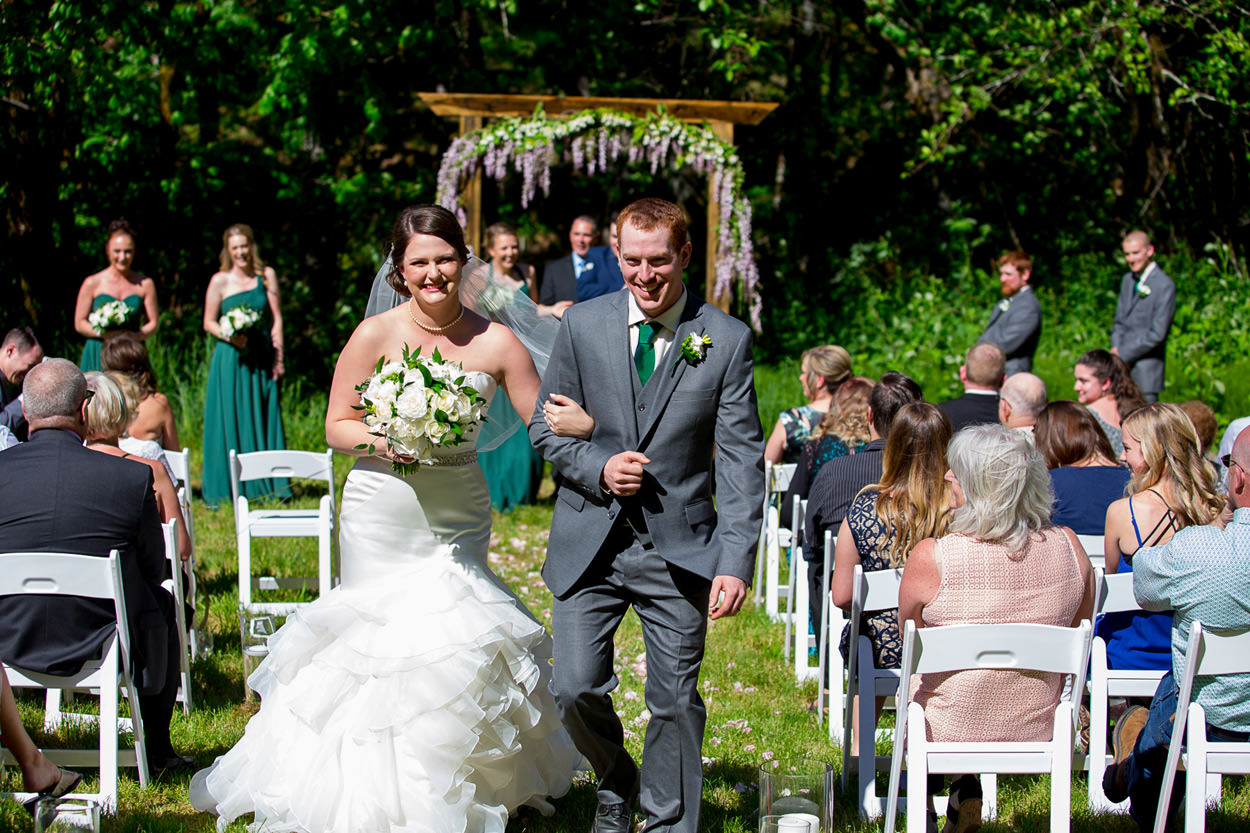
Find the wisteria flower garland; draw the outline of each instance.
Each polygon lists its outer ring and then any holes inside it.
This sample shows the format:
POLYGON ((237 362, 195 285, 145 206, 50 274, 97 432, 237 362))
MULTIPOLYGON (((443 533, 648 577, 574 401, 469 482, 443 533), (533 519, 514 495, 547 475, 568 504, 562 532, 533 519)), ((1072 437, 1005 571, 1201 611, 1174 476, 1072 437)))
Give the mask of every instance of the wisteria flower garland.
POLYGON ((654 175, 663 167, 681 168, 688 166, 708 177, 720 211, 715 276, 716 293, 727 293, 736 279, 741 286, 755 331, 759 332, 762 302, 751 237, 752 211, 744 192, 745 173, 734 148, 703 127, 683 122, 662 111, 639 117, 606 108, 586 110, 568 119, 548 119, 539 106, 531 118, 509 118, 456 138, 443 156, 438 176, 437 202, 465 220, 460 201, 460 187, 480 168, 492 179, 502 180, 512 173, 522 174, 522 204, 525 208, 540 189, 546 196, 550 187, 550 165, 570 161, 576 171, 592 176, 625 156, 631 165, 647 164, 654 175))

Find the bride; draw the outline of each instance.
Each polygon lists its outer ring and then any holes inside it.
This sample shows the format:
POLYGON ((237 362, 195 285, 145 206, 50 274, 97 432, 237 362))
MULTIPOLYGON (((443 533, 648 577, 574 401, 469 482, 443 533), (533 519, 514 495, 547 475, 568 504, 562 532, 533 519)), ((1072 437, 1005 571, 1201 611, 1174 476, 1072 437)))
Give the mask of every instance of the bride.
MULTIPOLYGON (((384 448, 361 421, 357 385, 371 376, 380 356, 398 360, 405 347, 463 365, 467 383, 488 401, 501 387, 518 414, 532 414, 540 382, 528 353, 510 330, 463 307, 459 293, 468 251, 455 215, 437 206, 408 207, 394 223, 390 285, 408 301, 359 325, 340 355, 334 375, 326 420, 327 441, 336 451, 360 457, 344 484, 340 522, 342 586, 292 615, 270 642, 270 653, 249 680, 263 702, 238 744, 191 780, 191 800, 196 809, 216 811, 224 822, 254 812, 256 830, 313 833, 373 831, 504 831, 510 813, 527 804, 549 813, 546 797, 565 794, 582 759, 561 725, 549 687, 551 642, 543 628, 486 564, 491 520, 488 487, 475 460, 476 427, 461 445, 435 448, 436 462, 403 477, 391 465, 414 461, 384 448)), ((567 406, 559 422, 563 433, 587 437, 594 422, 579 408, 567 406)))

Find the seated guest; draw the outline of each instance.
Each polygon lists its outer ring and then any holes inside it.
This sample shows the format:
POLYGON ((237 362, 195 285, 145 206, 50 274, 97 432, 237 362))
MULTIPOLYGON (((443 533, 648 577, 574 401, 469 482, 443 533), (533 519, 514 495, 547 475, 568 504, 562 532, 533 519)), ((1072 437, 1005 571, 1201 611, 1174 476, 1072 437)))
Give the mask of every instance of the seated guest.
POLYGON ((1109 441, 1090 410, 1071 400, 1060 400, 1047 405, 1042 412, 1034 429, 1035 442, 1049 470, 1056 501, 1051 519, 1054 524, 1069 527, 1079 535, 1104 535, 1107 507, 1123 496, 1130 477, 1130 470, 1116 463, 1109 441))
POLYGON ((133 333, 122 332, 105 338, 101 350, 101 362, 104 370, 124 375, 137 385, 139 398, 126 434, 135 440, 156 442, 161 448, 177 451, 181 448, 173 409, 167 397, 158 391, 156 380, 144 342, 133 333))
POLYGON ((960 379, 964 387, 964 394, 958 398, 941 402, 939 406, 950 420, 955 431, 971 425, 999 423, 998 392, 1004 380, 1005 357, 1001 348, 992 343, 983 342, 975 345, 967 352, 965 362, 959 369, 960 379))
MULTIPOLYGON (((131 633, 134 677, 140 695, 149 764, 156 772, 191 763, 174 752, 168 733, 178 686, 178 644, 172 598, 160 584, 167 575, 164 545, 150 467, 84 448, 88 393, 84 376, 73 362, 50 358, 29 372, 23 386, 23 402, 31 433, 30 441, 6 452, 0 470, 0 540, 9 551, 72 552, 104 557, 114 548, 121 553, 124 590, 131 633)), ((70 674, 99 656, 102 644, 116 621, 111 601, 42 596, 0 598, 0 661, 41 673, 70 674)))
POLYGON ((4 450, 11 447, 19 444, 20 442, 7 426, 0 425, 0 450, 4 450))
POLYGON ((167 472, 160 462, 132 454, 119 447, 119 438, 131 419, 131 412, 119 382, 110 374, 90 370, 85 376, 91 396, 87 409, 86 448, 115 456, 138 461, 152 468, 158 510, 164 524, 174 519, 178 522, 179 544, 182 560, 191 559, 192 544, 175 486, 167 472))
MULTIPOLYGON (((1145 405, 1127 416, 1122 424, 1124 449, 1123 459, 1132 473, 1128 496, 1115 501, 1107 510, 1105 525, 1106 574, 1132 572, 1134 555, 1141 548, 1167 543, 1180 528, 1211 523, 1219 516, 1227 501, 1215 489, 1214 471, 1202 460, 1192 423, 1178 406, 1166 402, 1145 405)), ((1096 630, 1107 642, 1107 662, 1112 669, 1170 669, 1170 638, 1173 621, 1170 612, 1126 612, 1106 614, 1096 630)))
POLYGON ((0 343, 0 426, 9 429, 15 441, 25 441, 27 434, 27 423, 22 411, 20 400, 22 382, 27 372, 44 358, 44 352, 30 327, 11 329, 0 343))
POLYGON ((1216 490, 1221 494, 1226 493, 1227 481, 1227 471, 1218 458, 1212 453, 1217 424, 1214 412, 1206 403, 1198 400, 1190 400, 1179 404, 1180 408, 1186 413, 1194 427, 1202 455, 1216 473, 1216 490))
POLYGON ((824 535, 826 529, 838 530, 845 519, 852 501, 864 487, 881 481, 883 472, 883 453, 895 416, 904 405, 924 400, 918 383, 903 374, 890 371, 872 389, 869 396, 870 442, 857 453, 832 460, 824 466, 813 482, 804 519, 803 555, 808 564, 810 622, 819 623, 823 599, 824 576, 823 567, 825 558, 824 535))
MULTIPOLYGON (((1134 593, 1140 605, 1149 610, 1173 610, 1169 672, 1161 679, 1149 708, 1133 705, 1118 721, 1114 735, 1115 764, 1105 771, 1103 789, 1112 801, 1130 800, 1130 813, 1144 832, 1152 829, 1162 785, 1162 773, 1174 726, 1186 717, 1175 714, 1178 694, 1176 678, 1182 673, 1191 623, 1201 621, 1203 629, 1218 633, 1250 628, 1250 514, 1250 431, 1243 431, 1236 439, 1231 454, 1227 498, 1234 515, 1227 524, 1194 525, 1177 532, 1166 545, 1139 549, 1134 560, 1134 593)), ((1236 674, 1207 680, 1194 686, 1193 700, 1205 708, 1208 739, 1217 742, 1250 740, 1250 674, 1236 674)), ((1169 828, 1184 790, 1184 781, 1178 778, 1169 806, 1169 828)))
POLYGON ((1075 383, 1074 388, 1078 395, 1079 402, 1089 408, 1106 434, 1117 459, 1124 452, 1121 437, 1121 420, 1129 413, 1145 404, 1140 390, 1132 378, 1126 364, 1118 357, 1105 350, 1096 349, 1087 352, 1081 356, 1074 368, 1075 383))
POLYGON ((1026 438, 1033 439, 1033 429, 1041 412, 1047 406, 1047 391, 1044 383, 1040 378, 1029 372, 1019 372, 1007 377, 1000 391, 999 406, 999 422, 1007 427, 1021 431, 1026 438))
MULTIPOLYGON (((952 435, 950 423, 941 410, 931 403, 915 402, 901 407, 892 423, 883 454, 883 472, 880 482, 868 486, 855 497, 838 531, 831 587, 832 603, 849 611, 852 603, 854 566, 861 565, 866 572, 903 567, 912 548, 922 540, 943 535, 950 516, 950 488, 942 475, 947 470, 946 449, 952 435)), ((864 617, 859 632, 869 638, 873 646, 875 666, 879 668, 899 668, 901 657, 901 642, 896 608, 864 617)), ((850 623, 843 630, 840 648, 845 662, 849 658, 850 623)), ((884 698, 877 698, 876 711, 879 718, 884 698)), ((858 736, 853 739, 853 754, 858 752, 858 736)))
POLYGON ((837 387, 832 404, 804 446, 782 506, 782 520, 789 519, 794 500, 807 498, 811 483, 824 465, 830 460, 858 452, 871 440, 868 413, 868 398, 874 383, 865 377, 852 377, 837 387))
MULTIPOLYGON (((177 483, 177 477, 164 450, 158 442, 148 439, 140 439, 123 433, 118 442, 120 449, 134 456, 158 463, 163 467, 170 481, 177 483)), ((142 395, 139 386, 133 378, 122 374, 113 372, 108 375, 121 390, 125 399, 127 412, 133 415, 138 408, 142 395)))
POLYGON ((782 412, 766 444, 765 460, 772 463, 795 463, 816 425, 820 422, 832 403, 833 391, 852 376, 850 355, 839 345, 824 345, 807 350, 802 354, 800 380, 807 403, 782 412))
MULTIPOLYGON (((58 768, 37 748, 26 732, 3 666, 0 663, 0 742, 15 758, 22 774, 23 791, 38 794, 23 804, 34 815, 39 801, 46 798, 59 799, 76 788, 81 781, 81 774, 58 768)), ((41 825, 46 830, 51 820, 43 819, 41 825)))
MULTIPOLYGON (((998 424, 971 427, 956 434, 948 449, 952 513, 948 535, 921 540, 908 558, 899 591, 899 627, 911 620, 917 628, 959 624, 1034 623, 1068 627, 1092 616, 1094 596, 1093 572, 1089 560, 1072 530, 1051 524, 1049 480, 1040 454, 1023 436, 998 424)), ((1062 675, 993 670, 969 670, 913 677, 913 698, 924 707, 928 737, 934 742, 1046 741, 1052 738, 1054 712, 1063 688, 1062 675)), ((981 787, 975 775, 962 775, 951 787, 947 830, 976 830, 981 814, 981 787)))

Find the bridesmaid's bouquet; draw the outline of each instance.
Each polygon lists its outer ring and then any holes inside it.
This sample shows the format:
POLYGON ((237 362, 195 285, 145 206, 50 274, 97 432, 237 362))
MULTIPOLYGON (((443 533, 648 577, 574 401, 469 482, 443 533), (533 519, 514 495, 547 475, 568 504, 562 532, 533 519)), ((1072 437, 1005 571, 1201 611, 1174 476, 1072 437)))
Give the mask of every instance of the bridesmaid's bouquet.
POLYGON ((261 312, 247 305, 238 305, 219 317, 219 326, 222 339, 228 340, 237 334, 246 332, 254 328, 261 321, 261 312))
MULTIPOLYGON (((364 421, 372 436, 385 440, 387 448, 398 454, 416 458, 413 464, 393 463, 393 470, 406 475, 416 470, 421 463, 433 463, 432 449, 439 446, 455 446, 464 441, 465 429, 481 420, 486 401, 475 388, 465 383, 465 374, 460 364, 443 360, 436 347, 430 356, 422 358, 420 347, 412 353, 405 343, 402 360, 386 362, 386 357, 380 357, 373 375, 356 387, 362 404, 353 407, 364 412, 364 421)), ((374 454, 375 442, 356 446, 374 454)))
POLYGON ((91 327, 98 333, 102 334, 107 331, 117 329, 127 324, 129 320, 137 314, 137 310, 134 310, 122 300, 113 300, 103 304, 88 314, 88 321, 91 327))

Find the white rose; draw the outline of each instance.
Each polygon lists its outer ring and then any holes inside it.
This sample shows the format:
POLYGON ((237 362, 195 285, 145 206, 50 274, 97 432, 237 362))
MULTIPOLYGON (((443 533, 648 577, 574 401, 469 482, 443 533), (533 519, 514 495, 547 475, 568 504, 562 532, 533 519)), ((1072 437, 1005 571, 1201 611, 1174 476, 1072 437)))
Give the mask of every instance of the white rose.
POLYGON ((425 389, 413 386, 405 389, 403 393, 397 398, 395 405, 398 416, 406 420, 419 420, 426 415, 428 408, 425 389))
POLYGON ((366 396, 373 402, 379 406, 379 410, 383 410, 382 405, 386 408, 385 412, 389 413, 399 392, 399 387, 395 381, 379 377, 375 377, 371 382, 366 392, 366 396))
POLYGON ((434 408, 447 414, 449 418, 454 419, 454 411, 456 404, 456 395, 450 391, 445 390, 436 395, 433 401, 434 408))
POLYGON ((436 445, 442 442, 448 430, 446 426, 440 422, 431 414, 427 419, 423 426, 425 435, 432 444, 436 445))
POLYGON ((461 391, 455 397, 455 421, 462 422, 472 418, 472 403, 469 397, 465 392, 461 391))
POLYGON ((374 374, 379 377, 396 376, 402 376, 405 370, 404 365, 400 362, 396 361, 392 361, 385 364, 377 374, 374 374))

